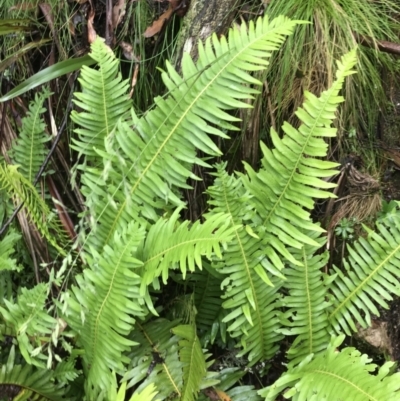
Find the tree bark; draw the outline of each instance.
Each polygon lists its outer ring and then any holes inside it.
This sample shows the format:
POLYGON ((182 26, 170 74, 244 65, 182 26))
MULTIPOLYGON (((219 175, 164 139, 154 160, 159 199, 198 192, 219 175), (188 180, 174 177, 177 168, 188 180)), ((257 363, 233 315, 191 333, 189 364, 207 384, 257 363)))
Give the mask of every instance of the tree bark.
POLYGON ((183 20, 183 24, 177 38, 177 45, 176 56, 174 63, 179 72, 183 52, 188 52, 195 61, 197 58, 197 45, 199 40, 203 41, 214 33, 218 35, 224 34, 228 29, 232 22, 236 9, 236 5, 240 3, 240 0, 191 0, 188 11, 183 20))

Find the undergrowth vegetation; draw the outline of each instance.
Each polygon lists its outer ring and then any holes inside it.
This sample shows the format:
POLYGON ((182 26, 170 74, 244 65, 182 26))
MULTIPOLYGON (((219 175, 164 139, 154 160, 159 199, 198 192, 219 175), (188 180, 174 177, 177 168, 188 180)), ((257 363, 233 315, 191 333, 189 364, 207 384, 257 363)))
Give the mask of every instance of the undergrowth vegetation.
POLYGON ((26 400, 204 400, 278 400, 283 395, 294 400, 400 400, 400 381, 393 362, 377 366, 356 348, 343 346, 344 337, 370 325, 372 315, 379 315, 379 307, 386 308, 394 295, 399 296, 400 216, 396 212, 378 221, 374 230, 365 226, 366 234, 350 244, 342 266, 325 271, 328 257, 325 230, 310 217, 316 201, 334 198, 333 185, 328 178, 337 174, 338 164, 327 160, 328 141, 338 133, 333 123, 343 99, 340 93, 345 85, 354 85, 357 48, 337 58, 335 76, 328 89, 317 96, 305 90, 303 106, 297 109, 298 127, 285 122, 279 131, 270 129, 270 145, 260 142, 262 154, 259 169, 245 162, 243 172, 230 174, 214 138, 229 140, 227 133, 237 130, 238 119, 231 111, 248 108, 263 84, 254 75, 267 69, 272 57, 290 36, 309 24, 282 16, 271 20, 267 16, 231 29, 227 38, 215 36, 199 46, 199 59, 195 62, 185 53, 180 75, 168 61, 161 76, 168 93, 154 98, 154 107, 141 114, 132 104, 129 81, 122 78, 119 62, 112 50, 99 38, 92 44, 90 55, 96 67, 83 66, 73 98, 74 109, 71 114, 74 126, 68 151, 78 156, 69 180, 82 204, 75 222, 66 220, 67 205, 58 202, 52 183, 53 171, 47 171, 45 188, 35 179, 45 160, 48 137, 43 116, 43 104, 50 95, 48 88, 37 95, 24 119, 17 139, 10 146, 0 166, 3 226, 20 204, 19 224, 8 224, 0 243, 1 272, 0 291, 0 333, 2 337, 0 383, 3 399, 26 400), (188 180, 202 180, 193 173, 193 166, 202 166, 214 180, 207 188, 207 210, 196 222, 184 219, 184 190, 189 189, 188 180), (278 380, 267 382, 273 359, 280 348, 285 354, 285 365, 278 380), (23 255, 21 234, 31 246, 43 248, 41 261, 23 255), (243 380, 245 373, 255 371, 261 382, 256 387, 243 380), (233 354, 231 363, 218 364, 219 355, 233 354), (37 239, 27 235, 29 225, 37 228, 37 239))

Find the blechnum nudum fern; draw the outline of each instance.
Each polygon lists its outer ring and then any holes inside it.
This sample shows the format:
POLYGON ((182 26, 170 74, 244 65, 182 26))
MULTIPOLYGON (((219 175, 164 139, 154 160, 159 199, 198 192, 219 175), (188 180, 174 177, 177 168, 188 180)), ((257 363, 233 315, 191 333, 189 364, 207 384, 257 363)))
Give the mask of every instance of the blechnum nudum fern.
MULTIPOLYGON (((228 110, 250 106, 247 102, 261 85, 250 72, 267 68, 270 53, 277 50, 299 22, 280 17, 270 22, 267 17, 231 30, 227 39, 214 36, 199 48, 199 60, 195 63, 185 54, 180 75, 168 63, 162 76, 168 92, 164 98, 155 98, 155 107, 140 117, 135 114, 128 97, 128 83, 120 78, 118 60, 100 39, 93 43, 91 55, 99 65, 95 68, 81 68, 81 92, 75 94, 77 109, 71 116, 77 127, 73 147, 79 154, 80 185, 86 203, 78 239, 79 255, 69 253, 61 265, 51 270, 49 282, 15 292, 2 290, 0 333, 14 337, 12 349, 3 344, 2 369, 0 373, 0 388, 10 399, 49 399, 124 400, 127 389, 133 393, 131 400, 203 400, 229 396, 233 400, 275 400, 281 392, 295 400, 400 400, 399 376, 391 373, 392 363, 385 363, 376 374, 370 360, 353 348, 339 349, 344 337, 356 330, 356 324, 366 327, 377 310, 376 303, 386 308, 393 294, 399 295, 400 218, 385 221, 350 248, 344 271, 335 268, 325 275, 326 254, 320 251, 325 243, 324 230, 309 217, 316 199, 332 198, 332 186, 323 179, 336 174, 336 164, 326 161, 327 147, 325 139, 337 133, 331 126, 337 106, 344 100, 339 93, 356 62, 355 49, 340 60, 334 85, 318 97, 306 92, 304 106, 296 112, 301 124, 298 129, 284 123, 281 135, 271 130, 272 149, 261 143, 263 154, 258 172, 246 164, 244 173, 229 175, 223 162, 210 167, 210 156, 222 156, 210 135, 226 138, 225 130, 234 130, 236 119, 228 110), (285 336, 293 340, 287 354, 287 372, 274 384, 258 391, 251 386, 234 385, 245 373, 237 368, 213 371, 213 356, 206 350, 210 343, 218 343, 222 350, 236 343, 237 357, 243 357, 250 366, 273 357, 285 336), (209 207, 202 221, 183 221, 179 215, 184 205, 182 194, 188 178, 199 179, 192 172, 195 164, 208 168, 216 178, 208 189, 209 207), (183 285, 185 292, 175 298, 183 305, 175 315, 164 291, 168 279, 183 285), (197 157, 200 149, 205 157, 197 157), (78 272, 71 281, 71 272, 78 272), (16 357, 16 348, 23 357, 16 357)), ((0 179, 13 197, 34 199, 25 167, 3 166, 0 179)), ((13 269, 12 248, 14 232, 0 242, 6 269, 13 269)), ((17 147, 13 149, 14 160, 21 164, 17 147)))

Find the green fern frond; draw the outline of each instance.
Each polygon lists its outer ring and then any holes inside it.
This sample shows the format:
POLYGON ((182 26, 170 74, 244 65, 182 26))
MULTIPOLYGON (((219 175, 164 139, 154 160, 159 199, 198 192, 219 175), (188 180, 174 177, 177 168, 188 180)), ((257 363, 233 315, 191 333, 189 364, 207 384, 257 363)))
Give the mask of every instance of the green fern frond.
POLYGON ((193 401, 197 398, 202 380, 206 375, 206 364, 205 359, 199 339, 196 332, 196 327, 193 323, 186 325, 181 325, 172 329, 172 332, 182 339, 179 342, 179 354, 183 369, 183 386, 180 399, 182 401, 193 401))
MULTIPOLYGON (((196 156, 196 149, 200 149, 207 155, 219 155, 220 152, 208 134, 227 137, 216 125, 223 128, 236 119, 223 110, 250 106, 241 99, 249 99, 256 91, 242 84, 262 84, 246 71, 264 69, 268 64, 268 59, 272 51, 278 49, 287 35, 291 34, 296 23, 282 16, 270 22, 266 16, 257 20, 256 25, 252 23, 230 30, 229 44, 223 36, 219 41, 216 35, 200 48, 197 66, 186 53, 182 61, 183 78, 179 76, 169 63, 167 66, 167 72, 163 73, 163 79, 169 91, 169 97, 155 99, 156 107, 140 119, 132 112, 132 121, 118 123, 113 139, 114 145, 102 155, 112 161, 106 164, 108 176, 112 179, 114 185, 91 188, 96 192, 97 200, 94 204, 94 214, 100 223, 90 241, 99 250, 112 238, 113 234, 124 222, 136 219, 139 212, 148 218, 155 215, 154 208, 159 209, 168 203, 177 206, 183 205, 178 192, 180 188, 187 188, 187 178, 196 178, 191 171, 193 164, 208 165, 196 156)), ((93 175, 92 182, 96 182, 93 175)))
POLYGON ((263 241, 253 233, 250 224, 246 230, 243 224, 245 218, 250 219, 253 213, 249 204, 250 198, 244 191, 241 181, 227 174, 224 169, 226 165, 222 164, 217 166, 217 170, 215 184, 207 190, 212 199, 208 202, 215 207, 210 214, 223 211, 228 212, 228 222, 234 231, 234 236, 223 256, 222 261, 214 263, 217 271, 226 276, 221 285, 225 289, 223 306, 229 312, 222 322, 229 324, 227 329, 233 337, 241 337, 241 343, 244 349, 241 355, 249 353, 249 359, 254 363, 261 359, 269 359, 277 350, 277 343, 283 336, 277 332, 280 327, 274 306, 277 299, 277 291, 281 284, 282 279, 275 276, 272 279, 275 285, 267 275, 262 261, 265 259, 263 241))
POLYGON ((369 230, 368 239, 361 237, 352 246, 348 246, 349 257, 344 260, 344 272, 334 266, 335 277, 331 288, 333 293, 332 301, 333 306, 330 312, 330 320, 335 329, 339 332, 343 329, 346 334, 357 331, 356 321, 364 328, 371 326, 371 314, 380 315, 376 303, 386 309, 390 308, 387 302, 393 299, 391 294, 400 295, 400 287, 398 278, 400 274, 400 216, 397 214, 396 218, 383 220, 381 223, 377 222, 377 232, 369 230))
POLYGON ((90 57, 98 63, 97 68, 82 67, 79 80, 83 92, 75 92, 74 102, 82 111, 72 110, 71 119, 82 128, 75 128, 78 138, 73 140, 72 148, 76 149, 80 155, 85 155, 85 165, 101 166, 102 157, 97 153, 105 150, 105 140, 113 131, 118 120, 127 116, 131 103, 128 96, 129 86, 127 80, 122 80, 119 70, 119 62, 112 50, 104 44, 104 40, 98 37, 91 45, 90 57))
POLYGON ((280 316, 281 323, 288 329, 281 329, 281 332, 287 336, 298 335, 286 355, 294 366, 300 362, 308 355, 312 353, 317 354, 322 351, 326 350, 331 338, 329 332, 328 309, 330 305, 326 300, 326 295, 328 291, 328 286, 323 280, 322 269, 326 264, 329 256, 327 252, 318 255, 317 251, 322 248, 326 241, 324 237, 318 237, 318 233, 313 233, 308 235, 320 245, 317 247, 306 245, 300 250, 293 250, 292 255, 301 262, 303 266, 291 265, 283 271, 287 279, 283 284, 284 288, 289 291, 289 294, 282 298, 281 304, 288 310, 280 316))
POLYGON ((196 265, 200 270, 202 267, 202 255, 210 260, 215 255, 220 258, 222 256, 221 249, 221 244, 228 243, 232 237, 232 230, 224 214, 217 214, 208 218, 202 223, 199 220, 192 224, 188 221, 178 222, 180 209, 178 208, 169 219, 161 218, 150 228, 143 246, 138 249, 136 256, 143 261, 142 274, 141 294, 144 295, 148 285, 153 284, 158 289, 157 279, 161 276, 164 283, 166 283, 169 275, 169 269, 178 265, 185 279, 187 271, 194 272, 196 265))
POLYGON ((27 116, 22 119, 22 126, 18 138, 11 148, 10 155, 14 164, 19 165, 19 172, 32 184, 46 156, 47 152, 45 144, 50 140, 50 136, 45 133, 46 124, 41 116, 46 110, 43 106, 43 103, 51 94, 47 88, 43 88, 42 93, 36 93, 34 101, 30 103, 27 116))
POLYGON ((139 294, 140 276, 135 272, 143 263, 132 256, 145 234, 144 228, 140 227, 132 221, 121 235, 115 234, 113 243, 103 249, 102 254, 92 251, 93 259, 88 258, 89 268, 85 269, 83 275, 76 278, 80 287, 73 287, 73 295, 69 300, 69 308, 66 319, 73 329, 80 334, 79 341, 85 351, 84 360, 89 370, 88 377, 89 387, 107 389, 110 383, 111 370, 120 373, 124 371, 124 365, 130 361, 123 353, 136 343, 126 338, 135 324, 135 317, 144 315, 142 299, 139 294))
POLYGON ((274 401, 279 393, 284 391, 284 397, 296 400, 320 400, 339 401, 343 400, 362 401, 400 401, 400 373, 389 374, 390 369, 394 366, 394 362, 386 362, 375 375, 371 373, 377 368, 366 355, 362 355, 354 348, 346 348, 339 352, 337 348, 344 341, 344 335, 333 340, 325 353, 315 356, 311 355, 299 365, 286 373, 271 386, 259 391, 266 401, 274 401))
POLYGON ((286 123, 281 127, 286 135, 281 140, 275 131, 271 129, 271 137, 274 147, 273 151, 261 144, 263 154, 262 167, 257 174, 249 164, 245 165, 247 174, 243 176, 243 181, 246 188, 253 197, 251 201, 263 222, 257 233, 266 244, 265 252, 268 256, 269 262, 274 266, 280 254, 294 264, 300 263, 288 252, 287 247, 300 248, 305 244, 317 246, 316 241, 304 234, 302 230, 322 232, 322 228, 312 223, 309 212, 313 207, 315 198, 319 199, 332 197, 335 195, 325 190, 336 186, 321 179, 337 173, 331 169, 338 165, 316 158, 326 156, 328 144, 323 139, 336 135, 336 129, 329 127, 335 117, 336 107, 344 100, 338 94, 343 85, 345 77, 353 73, 352 69, 356 62, 356 51, 354 50, 343 57, 338 64, 337 77, 331 88, 326 91, 318 98, 310 93, 305 93, 306 102, 296 113, 302 123, 298 130, 286 123))
POLYGON ((67 389, 54 383, 52 370, 36 369, 29 365, 15 365, 15 349, 13 345, 11 349, 7 362, 1 366, 0 373, 0 394, 10 400, 27 400, 48 401, 56 401, 63 400, 67 401, 71 398, 66 397, 67 389))
MULTIPOLYGON (((135 392, 128 401, 158 401, 161 399, 159 398, 155 398, 158 392, 155 385, 152 383, 149 385, 140 392, 135 392)), ((116 401, 125 401, 126 397, 125 395, 126 393, 126 382, 124 382, 121 386, 116 396, 109 396, 109 400, 116 401)))
POLYGON ((18 171, 18 166, 8 165, 0 163, 0 182, 1 188, 8 192, 9 196, 13 198, 16 203, 24 202, 23 206, 32 222, 33 222, 41 234, 60 254, 65 256, 66 252, 58 243, 55 238, 61 240, 64 246, 67 242, 67 238, 61 227, 60 222, 55 219, 49 220, 49 218, 52 214, 49 208, 45 202, 40 196, 33 184, 18 171), (50 232, 52 229, 53 233, 50 232))
POLYGON ((194 301, 196 312, 195 321, 203 344, 210 342, 212 345, 219 334, 223 342, 226 342, 226 324, 221 321, 226 314, 222 306, 222 301, 221 297, 223 293, 221 286, 223 275, 203 261, 203 270, 197 270, 188 276, 186 283, 192 290, 194 294, 194 301))
POLYGON ((26 361, 30 364, 45 368, 47 364, 42 361, 48 359, 42 353, 42 343, 49 343, 51 335, 57 324, 56 319, 49 315, 46 309, 46 303, 49 292, 49 284, 45 283, 40 283, 31 289, 21 288, 21 292, 16 303, 5 299, 3 300, 5 307, 0 306, 0 312, 4 320, 13 330, 13 332, 17 339, 20 351, 26 361))
POLYGON ((159 319, 145 324, 136 323, 136 329, 132 334, 130 339, 139 345, 133 348, 129 356, 131 362, 127 372, 122 379, 128 382, 128 388, 140 383, 136 391, 141 391, 152 383, 157 385, 159 392, 158 396, 161 400, 168 399, 173 395, 180 397, 183 384, 183 367, 178 355, 179 345, 178 346, 179 338, 171 335, 171 329, 177 326, 178 321, 169 321, 165 319, 159 319))
POLYGON ((11 258, 11 256, 15 251, 14 247, 16 243, 21 237, 16 231, 10 230, 4 238, 0 242, 0 271, 10 270, 18 270, 17 261, 11 258))

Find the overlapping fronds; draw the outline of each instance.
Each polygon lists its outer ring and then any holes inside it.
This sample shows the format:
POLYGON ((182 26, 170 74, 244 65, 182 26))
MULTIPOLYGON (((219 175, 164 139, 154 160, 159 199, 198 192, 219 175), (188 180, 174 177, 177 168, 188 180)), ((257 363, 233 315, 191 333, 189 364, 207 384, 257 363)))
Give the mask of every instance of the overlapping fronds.
POLYGON ((132 334, 130 339, 139 345, 133 348, 129 356, 131 361, 130 368, 124 376, 123 380, 128 382, 128 388, 140 383, 136 391, 141 391, 152 383, 156 384, 159 391, 158 397, 163 400, 174 394, 176 397, 180 397, 183 383, 183 366, 178 354, 179 346, 179 338, 171 334, 171 329, 178 325, 179 321, 169 321, 165 319, 158 319, 154 321, 146 324, 136 323, 136 329, 132 334))
POLYGON ((228 215, 228 222, 234 230, 234 236, 223 256, 223 260, 214 264, 218 272, 226 276, 221 285, 224 289, 223 306, 229 313, 222 321, 229 324, 227 329, 233 337, 241 337, 241 343, 244 348, 243 354, 250 352, 249 359, 254 363, 261 359, 269 359, 276 351, 277 347, 275 343, 283 337, 278 333, 279 321, 276 316, 275 303, 282 276, 273 278, 276 287, 272 287, 273 283, 267 274, 263 264, 265 257, 263 250, 263 242, 253 231, 250 225, 244 226, 245 218, 250 220, 253 211, 249 205, 250 196, 244 192, 241 180, 227 174, 224 169, 225 164, 217 166, 216 179, 213 186, 207 191, 211 197, 209 203, 215 207, 211 213, 225 211, 228 215))
POLYGON ((225 244, 231 240, 233 233, 233 229, 230 225, 226 215, 221 213, 209 217, 202 224, 199 220, 192 224, 188 220, 181 223, 178 222, 180 209, 177 209, 172 216, 167 219, 163 218, 159 219, 150 229, 143 244, 138 250, 136 256, 143 261, 142 272, 141 294, 144 295, 148 285, 157 283, 156 279, 161 276, 165 284, 169 275, 169 269, 178 265, 185 279, 187 271, 194 272, 196 265, 200 270, 202 267, 202 262, 201 257, 204 256, 210 260, 212 256, 222 257, 221 244, 225 244))
POLYGON ((0 373, 0 390, 1 398, 4 399, 3 396, 10 400, 29 400, 33 399, 39 401, 57 401, 61 400, 66 401, 70 399, 66 395, 68 389, 54 383, 52 371, 45 369, 36 369, 27 364, 23 365, 15 364, 15 347, 12 346, 7 362, 1 366, 0 373))
POLYGON ((45 368, 46 366, 46 356, 40 353, 42 347, 41 340, 41 336, 48 338, 49 343, 50 337, 57 324, 56 319, 49 315, 45 306, 49 291, 49 285, 46 283, 40 283, 31 289, 21 288, 21 292, 16 302, 5 299, 3 300, 5 307, 0 306, 0 312, 3 319, 12 330, 17 339, 20 351, 23 356, 28 363, 45 368))
POLYGON ((60 254, 65 255, 65 251, 55 238, 59 238, 64 246, 67 241, 66 236, 62 229, 59 221, 54 216, 51 220, 52 214, 49 208, 45 202, 40 196, 31 182, 18 171, 18 166, 2 164, 0 162, 0 185, 16 203, 23 201, 25 209, 29 217, 41 234, 60 254))
MULTIPOLYGON (((250 106, 241 99, 249 99, 257 91, 243 84, 255 85, 262 84, 247 72, 265 68, 268 64, 267 60, 273 50, 277 50, 287 35, 291 34, 296 23, 281 16, 270 22, 266 16, 252 23, 230 30, 229 44, 224 37, 219 40, 215 34, 204 46, 200 45, 198 63, 194 64, 189 55, 185 54, 182 61, 182 77, 178 75, 171 65, 167 63, 167 72, 163 72, 163 79, 169 91, 169 97, 155 99, 156 107, 141 118, 137 118, 132 109, 132 120, 128 122, 119 121, 112 142, 104 156, 107 175, 114 184, 100 187, 95 185, 97 177, 90 178, 93 183, 90 189, 96 193, 96 200, 93 204, 93 214, 99 221, 99 225, 89 242, 100 249, 111 240, 114 232, 125 222, 136 219, 139 211, 147 218, 154 218, 154 208, 158 209, 169 203, 176 206, 183 205, 177 190, 188 186, 186 182, 189 177, 195 178, 191 171, 193 164, 207 165, 196 156, 196 148, 208 155, 217 155, 221 153, 208 135, 227 136, 218 128, 233 127, 231 122, 238 120, 223 110, 250 106)), ((91 106, 91 99, 85 99, 88 107, 96 107, 95 101, 91 106)), ((87 123, 82 121, 84 129, 87 123)))
POLYGON ((296 114, 302 123, 300 127, 296 129, 286 122, 283 126, 284 136, 282 140, 272 128, 271 137, 274 147, 273 151, 261 144, 263 153, 262 166, 259 172, 255 172, 250 165, 246 165, 246 173, 243 177, 244 185, 253 197, 250 199, 263 222, 256 231, 266 244, 266 253, 271 264, 274 265, 279 253, 293 264, 300 264, 287 250, 288 246, 299 249, 305 244, 317 246, 317 242, 305 234, 302 230, 317 231, 324 231, 320 227, 312 223, 309 212, 313 207, 315 199, 335 196, 326 190, 336 185, 320 179, 335 174, 335 164, 316 158, 326 156, 328 146, 324 138, 335 136, 337 130, 330 127, 335 117, 336 108, 344 99, 338 95, 342 87, 345 77, 353 73, 352 69, 356 62, 356 51, 354 50, 338 61, 337 78, 330 89, 322 93, 320 98, 306 92, 305 96, 306 100, 302 108, 298 109, 296 114))
POLYGON ((283 271, 287 280, 283 283, 284 288, 289 292, 281 301, 287 311, 280 316, 281 323, 288 328, 281 329, 281 333, 289 336, 298 335, 287 353, 290 362, 294 365, 300 362, 308 355, 312 353, 316 354, 322 351, 326 350, 331 338, 329 331, 328 310, 329 304, 326 300, 326 295, 329 288, 327 284, 323 279, 323 275, 322 270, 326 264, 329 256, 327 252, 323 253, 316 252, 325 244, 326 240, 323 236, 318 238, 318 233, 312 233, 308 235, 320 244, 318 247, 309 245, 305 245, 301 250, 293 251, 292 255, 303 264, 301 266, 291 265, 283 271))
POLYGON ((376 375, 372 374, 376 367, 367 356, 362 354, 354 348, 346 348, 338 352, 337 347, 344 341, 344 335, 333 340, 325 352, 316 356, 311 355, 298 366, 286 373, 271 386, 259 391, 266 401, 274 401, 279 393, 286 390, 284 397, 296 400, 318 400, 387 401, 400 401, 400 373, 390 374, 390 370, 395 362, 387 362, 380 368, 376 375))
POLYGON ((182 339, 179 342, 179 355, 183 370, 183 386, 180 399, 182 401, 195 401, 199 392, 202 380, 206 375, 206 362, 200 342, 196 332, 196 327, 193 323, 187 325, 181 325, 172 329, 172 332, 182 339))
POLYGON ((69 312, 66 317, 67 322, 80 334, 79 340, 85 351, 84 359, 89 369, 88 380, 89 386, 99 386, 106 389, 110 379, 110 369, 119 372, 124 371, 124 364, 130 361, 122 354, 136 344, 127 338, 135 322, 135 316, 143 316, 142 300, 139 294, 140 277, 135 271, 143 264, 132 256, 138 245, 143 239, 145 230, 136 223, 131 222, 123 233, 114 236, 114 240, 110 246, 106 246, 100 255, 93 250, 94 258, 87 260, 90 267, 84 270, 83 276, 78 276, 77 281, 80 287, 73 287, 73 295, 69 300, 69 312))
POLYGON ((43 88, 42 93, 36 93, 34 101, 29 106, 29 110, 26 116, 22 120, 22 126, 18 138, 11 149, 10 154, 14 164, 19 165, 19 171, 29 182, 33 182, 47 154, 45 143, 50 140, 50 136, 45 132, 46 124, 41 116, 46 110, 43 106, 43 102, 51 95, 47 88, 43 88))
POLYGON ((333 305, 330 315, 330 321, 339 333, 341 329, 349 335, 356 330, 356 321, 364 328, 371 326, 371 314, 379 316, 379 311, 375 304, 387 309, 389 307, 387 302, 393 299, 392 294, 400 295, 399 279, 400 275, 400 214, 393 218, 384 220, 377 224, 377 232, 369 230, 368 238, 360 237, 352 246, 348 246, 349 257, 344 260, 344 272, 334 266, 333 270, 336 274, 331 288, 334 296, 332 298, 333 305))
POLYGON ((215 269, 203 262, 203 271, 197 270, 188 276, 186 282, 193 291, 194 295, 194 303, 197 312, 195 318, 197 328, 204 343, 211 342, 212 345, 219 334, 225 343, 226 337, 226 324, 221 321, 227 313, 222 307, 222 298, 223 292, 221 288, 221 284, 224 276, 215 269))

